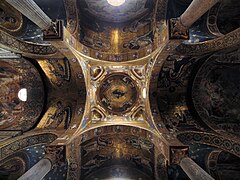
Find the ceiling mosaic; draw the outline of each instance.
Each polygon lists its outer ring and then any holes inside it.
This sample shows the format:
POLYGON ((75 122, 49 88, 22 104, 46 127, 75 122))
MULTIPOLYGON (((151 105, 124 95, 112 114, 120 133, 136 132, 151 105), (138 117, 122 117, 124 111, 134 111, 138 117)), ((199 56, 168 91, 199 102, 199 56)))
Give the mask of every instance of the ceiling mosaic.
MULTIPOLYGON (((25 171, 33 166, 38 162, 45 156, 45 152, 46 144, 40 144, 36 145, 27 147, 7 158, 0 164, 0 178, 3 179, 16 179, 20 177, 25 171)), ((46 180, 49 179, 54 179, 56 178, 60 180, 64 180, 66 178, 67 168, 67 164, 63 164, 61 167, 57 167, 57 168, 49 172, 44 179, 46 180)))
POLYGON ((112 174, 113 176, 124 178, 129 178, 128 176, 136 178, 136 176, 142 176, 148 179, 151 179, 153 168, 153 156, 152 152, 154 147, 152 143, 146 139, 139 137, 128 135, 118 134, 118 136, 113 135, 103 136, 99 136, 89 141, 84 142, 81 149, 82 161, 82 178, 84 179, 91 178, 95 176, 103 177, 110 176, 109 172, 118 172, 120 173, 112 174), (100 175, 95 174, 101 169, 106 172, 100 175), (126 169, 132 169, 128 174, 126 169), (93 158, 89 158, 89 154, 91 154, 93 158))
POLYGON ((0 150, 0 179, 16 179, 30 174, 41 179, 101 180, 120 179, 146 180, 157 179, 191 179, 189 173, 200 172, 201 176, 208 174, 217 180, 223 178, 230 179, 231 175, 239 176, 240 148, 239 134, 240 125, 239 107, 240 91, 240 50, 239 8, 237 0, 167 0, 50 0, 2 0, 0 4, 0 150), (33 167, 37 168, 45 173, 32 173, 33 167), (44 162, 46 168, 38 168, 44 162), (184 166, 185 159, 190 163, 184 166), (196 169, 189 171, 189 167, 196 169))
POLYGON ((45 113, 43 117, 45 120, 40 122, 37 127, 39 128, 56 129, 63 129, 61 128, 67 129, 71 127, 75 128, 81 123, 79 120, 83 115, 84 112, 86 91, 84 76, 82 72, 82 68, 78 64, 76 59, 69 60, 65 58, 61 58, 55 59, 49 58, 51 59, 38 59, 37 62, 43 71, 45 78, 45 82, 48 88, 48 105, 46 108, 45 113), (64 94, 68 94, 70 96, 58 96, 59 91, 64 94))
MULTIPOLYGON (((153 25, 155 21, 157 2, 148 0, 146 1, 125 1, 125 3, 119 7, 108 4, 107 0, 102 1, 77 1, 79 11, 71 9, 69 3, 69 11, 72 12, 69 16, 69 20, 74 26, 76 38, 84 45, 83 53, 96 59, 111 61, 127 61, 137 59, 149 55, 156 49, 157 45, 162 39, 166 38, 165 34, 161 37, 161 32, 157 31, 155 26, 153 25), (118 23, 113 20, 106 21, 105 18, 114 18, 115 16, 120 18, 118 23), (79 25, 76 29, 76 22, 71 19, 77 17, 79 21, 79 25), (88 11, 94 10, 96 7, 97 14, 92 14, 88 11), (111 8, 117 11, 104 12, 111 8), (139 14, 134 11, 140 11, 145 14, 139 14), (126 19, 126 22, 120 22, 120 19, 126 19), (92 5, 88 8, 88 3, 92 5), (137 16, 133 16, 131 13, 135 14, 137 16), (124 7, 127 8, 125 13, 124 7), (105 7, 97 7, 103 5, 105 7), (117 14, 122 12, 122 15, 117 14)), ((166 8, 163 5, 161 9, 166 8)), ((70 28, 72 32, 73 27, 70 28)))
POLYGON ((111 124, 118 124, 118 123, 131 125, 133 123, 136 125, 155 131, 155 126, 149 113, 148 114, 149 108, 147 97, 148 97, 148 86, 150 75, 147 69, 152 67, 152 62, 156 55, 154 52, 147 58, 142 59, 141 61, 128 63, 107 63, 103 64, 99 61, 91 59, 86 59, 83 57, 79 56, 81 62, 84 66, 84 73, 87 79, 89 79, 87 86, 88 92, 85 116, 81 124, 81 130, 85 131, 99 125, 104 126, 111 124), (148 58, 152 58, 152 61, 148 62, 148 58))
POLYGON ((239 28, 240 24, 239 20, 240 18, 240 2, 237 0, 224 0, 224 3, 221 4, 218 11, 219 14, 217 18, 217 26, 218 26, 220 31, 224 34, 226 34, 238 28, 239 28))
POLYGON ((16 179, 20 177, 25 171, 31 167, 30 164, 30 160, 28 156, 25 152, 21 151, 23 152, 18 152, 13 154, 13 155, 8 157, 8 158, 3 160, 0 164, 0 178, 3 179, 16 179))
POLYGON ((139 18, 149 13, 152 7, 152 0, 126 0, 122 5, 117 7, 110 4, 109 4, 107 0, 97 0, 99 1, 91 0, 78 0, 79 5, 81 12, 82 14, 83 12, 86 16, 90 16, 89 15, 102 21, 106 21, 112 23, 121 23, 135 19, 139 18))
POLYGON ((26 131, 36 124, 39 117, 44 107, 44 95, 45 95, 43 82, 41 77, 39 73, 35 67, 26 59, 22 58, 23 59, 13 59, 10 61, 6 59, 0 59, 0 74, 1 78, 0 82, 1 86, 0 97, 0 110, 1 108, 0 117, 0 129, 5 130, 9 129, 14 129, 26 131))
POLYGON ((239 163, 239 158, 235 156, 230 153, 224 151, 218 150, 214 150, 210 153, 209 154, 208 158, 208 162, 206 165, 211 175, 216 179, 227 179, 230 177, 238 177, 240 176, 239 163), (229 171, 224 170, 222 167, 226 166, 227 164, 229 171))
POLYGON ((101 103, 105 108, 111 112, 116 113, 123 113, 129 111, 133 107, 136 102, 138 95, 138 91, 136 86, 133 81, 128 75, 122 74, 112 74, 112 75, 103 80, 99 89, 98 96, 101 103))

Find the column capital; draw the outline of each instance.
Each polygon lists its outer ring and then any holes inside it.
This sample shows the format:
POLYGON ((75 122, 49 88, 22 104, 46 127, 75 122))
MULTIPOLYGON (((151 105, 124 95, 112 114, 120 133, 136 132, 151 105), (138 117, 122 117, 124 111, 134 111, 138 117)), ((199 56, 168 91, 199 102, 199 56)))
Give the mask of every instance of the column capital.
POLYGON ((189 39, 189 36, 188 27, 184 26, 182 22, 181 23, 181 19, 180 17, 178 18, 173 18, 169 20, 169 33, 170 39, 185 39, 185 40, 189 39))
POLYGON ((43 30, 43 40, 46 41, 63 41, 63 28, 64 30, 63 20, 54 20, 56 21, 52 21, 51 24, 48 29, 43 30))
POLYGON ((52 169, 57 166, 62 166, 64 164, 66 157, 66 150, 65 146, 47 146, 45 149, 45 157, 43 157, 50 160, 52 165, 52 169))
POLYGON ((171 146, 170 149, 170 164, 178 164, 178 166, 183 158, 188 157, 189 149, 189 147, 185 146, 181 147, 177 147, 171 146))

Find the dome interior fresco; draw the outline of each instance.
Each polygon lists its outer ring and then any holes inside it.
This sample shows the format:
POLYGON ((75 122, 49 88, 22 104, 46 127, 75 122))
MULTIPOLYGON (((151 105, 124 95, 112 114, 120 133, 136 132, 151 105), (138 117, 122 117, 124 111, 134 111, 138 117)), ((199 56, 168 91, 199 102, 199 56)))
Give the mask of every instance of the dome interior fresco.
POLYGON ((239 106, 240 100, 240 8, 238 0, 97 0, 1 0, 0 6, 0 179, 7 180, 41 179, 102 180, 119 179, 144 180, 213 179, 220 180, 239 179, 240 149, 240 110, 239 106))
POLYGON ((119 61, 119 56, 122 60, 126 59, 120 56, 124 56, 128 59, 134 59, 149 54, 150 48, 155 45, 153 41, 159 37, 154 35, 155 29, 153 25, 155 14, 154 10, 156 9, 156 1, 149 0, 137 1, 127 1, 122 5, 118 7, 110 5, 106 0, 98 1, 92 1, 78 0, 77 4, 79 11, 78 10, 79 25, 78 32, 81 32, 76 34, 77 37, 83 45, 85 45, 92 57, 96 57, 98 59, 117 59, 114 61, 119 61), (116 57, 111 57, 110 53, 115 56, 116 57))
POLYGON ((29 130, 33 126, 37 123, 39 117, 44 107, 45 95, 43 82, 39 73, 35 67, 26 59, 17 59, 9 61, 6 59, 0 59, 1 69, 1 116, 1 120, 0 129, 4 130, 9 129, 9 130, 13 129, 25 131, 29 130), (26 99, 21 99, 20 95, 22 89, 26 89, 26 99))

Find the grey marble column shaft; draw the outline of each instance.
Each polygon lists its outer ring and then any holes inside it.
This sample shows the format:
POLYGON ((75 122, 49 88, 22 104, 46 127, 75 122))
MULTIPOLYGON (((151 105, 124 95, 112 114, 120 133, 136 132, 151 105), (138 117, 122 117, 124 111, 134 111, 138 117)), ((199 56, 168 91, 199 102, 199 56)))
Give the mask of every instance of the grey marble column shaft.
POLYGON ((187 28, 188 28, 197 20, 212 7, 220 0, 193 0, 189 6, 184 13, 180 16, 181 24, 187 28))
POLYGON ((181 167, 191 180, 214 180, 210 175, 194 162, 191 158, 187 157, 181 160, 180 165, 181 167))
POLYGON ((46 158, 42 159, 31 168, 17 180, 39 180, 43 179, 46 174, 51 170, 52 166, 51 161, 48 159, 44 159, 46 158))
POLYGON ((6 0, 7 2, 24 15, 28 18, 43 30, 47 30, 51 25, 52 20, 47 16, 33 0, 6 0))

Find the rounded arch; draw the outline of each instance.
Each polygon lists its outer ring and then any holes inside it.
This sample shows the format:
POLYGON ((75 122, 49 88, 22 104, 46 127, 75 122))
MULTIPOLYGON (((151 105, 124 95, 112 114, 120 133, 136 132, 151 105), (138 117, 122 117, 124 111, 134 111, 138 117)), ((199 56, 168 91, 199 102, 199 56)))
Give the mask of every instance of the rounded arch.
POLYGON ((232 179, 232 177, 239 177, 240 175, 240 158, 228 152, 220 150, 213 150, 208 156, 207 158, 206 165, 208 171, 214 179, 232 179))
POLYGON ((240 157, 240 145, 238 141, 239 140, 235 140, 228 137, 224 137, 218 134, 202 132, 194 131, 185 131, 187 132, 178 133, 177 137, 182 143, 187 144, 195 143, 200 144, 204 144, 212 146, 223 150, 227 152, 229 152, 239 157, 240 157))
MULTIPOLYGON (((57 137, 57 135, 50 133, 36 133, 34 134, 23 135, 12 139, 11 138, 8 142, 7 140, 1 148, 0 146, 0 150, 2 153, 0 159, 0 177, 4 179, 17 179, 33 166, 41 159, 44 158, 46 145, 47 145, 54 141, 57 137)), ((55 174, 54 173, 55 171, 59 172, 62 172, 61 175, 66 173, 67 164, 64 164, 65 170, 61 169, 61 171, 60 170, 61 166, 54 169, 54 172, 52 172, 46 176, 54 177, 54 175, 59 177, 59 175, 55 174)))
POLYGON ((237 0, 223 0, 219 8, 219 12, 217 18, 217 25, 220 31, 224 34, 226 34, 238 28, 239 28, 240 24, 239 19, 240 13, 239 15, 240 7, 240 2, 237 0))
POLYGON ((0 155, 0 161, 9 156, 22 149, 26 148, 26 147, 44 143, 47 144, 52 142, 59 137, 55 134, 53 133, 49 133, 45 132, 47 133, 35 133, 27 134, 13 138, 4 142, 1 146, 0 149, 1 154, 0 155))
POLYGON ((0 162, 0 178, 3 179, 16 179, 18 178, 28 170, 30 166, 29 162, 29 158, 27 154, 23 152, 18 152, 16 153, 15 153, 10 156, 9 156, 0 162))
POLYGON ((239 58, 239 49, 232 49, 234 50, 223 51, 212 55, 205 60, 198 69, 193 81, 189 86, 191 86, 191 100, 194 110, 205 124, 210 128, 219 133, 223 133, 229 136, 239 136, 239 126, 240 118, 238 113, 240 110, 238 106, 240 102, 239 93, 238 89, 240 88, 239 83, 240 80, 238 74, 240 73, 239 58))
POLYGON ((126 126, 116 126, 107 126, 101 127, 88 131, 81 135, 81 174, 82 178, 98 177, 99 178, 111 178, 115 177, 124 178, 131 178, 135 177, 146 179, 152 179, 154 176, 154 145, 152 142, 152 137, 151 133, 145 130, 139 128, 126 126), (120 174, 111 174, 111 172, 115 172, 116 168, 123 172, 120 174), (101 176, 97 172, 101 170, 105 172, 101 176), (127 167, 131 169, 131 173, 124 170, 127 167))

